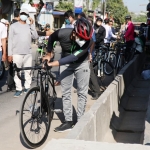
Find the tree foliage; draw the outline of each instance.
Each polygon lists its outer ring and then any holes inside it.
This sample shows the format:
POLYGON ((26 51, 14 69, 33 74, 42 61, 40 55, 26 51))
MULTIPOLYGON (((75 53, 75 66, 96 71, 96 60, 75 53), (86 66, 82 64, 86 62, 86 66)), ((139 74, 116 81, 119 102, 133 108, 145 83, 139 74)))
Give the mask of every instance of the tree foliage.
POLYGON ((132 19, 132 21, 135 22, 141 22, 145 23, 147 21, 147 17, 146 14, 139 14, 137 15, 133 13, 132 15, 131 13, 132 19))
POLYGON ((128 8, 124 5, 123 0, 107 0, 106 5, 106 11, 110 12, 109 13, 109 16, 113 17, 114 21, 118 24, 120 25, 124 23, 125 19, 124 21, 124 18, 128 13, 129 15, 128 8))
POLYGON ((74 8, 74 7, 73 3, 69 2, 66 2, 60 1, 59 4, 54 8, 67 11, 68 10, 73 10, 74 8))
POLYGON ((99 6, 100 2, 100 0, 93 0, 92 7, 93 11, 94 10, 99 6))

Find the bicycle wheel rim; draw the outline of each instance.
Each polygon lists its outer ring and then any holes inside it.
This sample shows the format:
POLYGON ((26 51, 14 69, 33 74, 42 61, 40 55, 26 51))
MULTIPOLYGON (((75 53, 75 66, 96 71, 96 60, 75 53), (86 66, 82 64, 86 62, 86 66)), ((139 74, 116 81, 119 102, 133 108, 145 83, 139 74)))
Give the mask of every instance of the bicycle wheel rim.
MULTIPOLYGON (((20 119, 19 119, 21 135, 23 139, 23 140, 26 144, 28 146, 32 148, 35 148, 40 146, 46 141, 49 131, 51 123, 50 110, 49 105, 46 99, 45 103, 46 102, 45 106, 47 106, 47 120, 43 120, 41 119, 42 124, 40 125, 36 122, 34 122, 36 121, 32 119, 34 118, 29 117, 29 119, 25 121, 25 124, 24 122, 24 118, 23 116, 25 112, 26 111, 30 112, 31 114, 30 108, 31 110, 31 107, 29 107, 29 110, 24 109, 25 104, 28 97, 28 96, 32 94, 32 92, 38 92, 40 91, 39 87, 35 87, 31 89, 30 89, 26 95, 24 100, 21 106, 20 115, 20 119), (27 135, 25 127, 27 126, 27 123, 29 123, 29 126, 27 130, 28 130, 27 132, 33 131, 32 132, 32 137, 33 137, 35 133, 35 135, 39 134, 36 132, 43 132, 43 127, 44 129, 43 123, 44 123, 46 122, 44 135, 43 135, 42 139, 40 136, 35 139, 31 140, 31 135, 30 135, 31 133, 27 135), (39 125, 36 129, 32 129, 36 127, 32 124, 34 123, 36 123, 39 125), (41 130, 41 131, 38 130, 42 129, 41 130), (30 127, 30 131, 29 129, 30 127)), ((34 104, 32 107, 32 112, 33 111, 34 111, 36 106, 34 104)), ((29 104, 27 105, 31 106, 29 104)), ((39 110, 38 108, 37 110, 39 110)))

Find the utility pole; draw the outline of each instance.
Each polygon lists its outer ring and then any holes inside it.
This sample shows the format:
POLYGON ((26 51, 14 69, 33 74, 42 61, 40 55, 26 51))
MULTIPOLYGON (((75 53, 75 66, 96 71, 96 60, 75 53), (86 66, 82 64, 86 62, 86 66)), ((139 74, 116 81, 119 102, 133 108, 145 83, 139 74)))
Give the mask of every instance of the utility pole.
POLYGON ((105 13, 106 9, 105 11, 106 7, 105 9, 106 5, 106 1, 104 0, 102 0, 102 4, 103 12, 102 10, 103 14, 103 21, 105 17, 105 13))

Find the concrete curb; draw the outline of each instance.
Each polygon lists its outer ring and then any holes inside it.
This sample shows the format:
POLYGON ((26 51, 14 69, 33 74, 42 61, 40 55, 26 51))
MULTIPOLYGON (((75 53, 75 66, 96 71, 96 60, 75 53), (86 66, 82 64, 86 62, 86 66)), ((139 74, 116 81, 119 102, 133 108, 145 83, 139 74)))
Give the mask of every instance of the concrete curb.
POLYGON ((92 106, 89 111, 85 114, 75 126, 72 131, 70 131, 66 138, 67 139, 85 140, 88 141, 102 141, 110 127, 110 123, 114 115, 119 117, 119 110, 118 112, 120 101, 120 100, 128 86, 132 83, 131 82, 139 71, 143 65, 143 61, 145 56, 144 54, 140 54, 142 55, 135 56, 133 60, 128 63, 119 73, 116 77, 114 81, 110 84, 106 90, 100 97, 92 106))

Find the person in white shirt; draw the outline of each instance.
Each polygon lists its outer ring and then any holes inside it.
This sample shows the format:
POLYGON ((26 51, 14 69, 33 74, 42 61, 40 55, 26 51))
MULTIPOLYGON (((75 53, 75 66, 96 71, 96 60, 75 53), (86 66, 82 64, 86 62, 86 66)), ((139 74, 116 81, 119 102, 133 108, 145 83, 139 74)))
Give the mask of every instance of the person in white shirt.
POLYGON ((75 18, 74 14, 71 10, 67 10, 69 11, 66 11, 64 15, 65 19, 65 28, 74 28, 74 25, 76 21, 75 18))
POLYGON ((109 44, 112 37, 113 38, 117 39, 117 36, 112 33, 112 30, 109 24, 109 20, 107 17, 104 21, 105 24, 104 27, 106 31, 106 35, 104 41, 105 44, 109 44))
POLYGON ((5 24, 1 22, 0 23, 0 67, 1 65, 1 61, 6 61, 7 57, 6 59, 6 46, 7 32, 7 28, 5 24))

